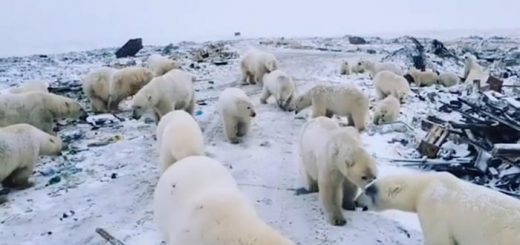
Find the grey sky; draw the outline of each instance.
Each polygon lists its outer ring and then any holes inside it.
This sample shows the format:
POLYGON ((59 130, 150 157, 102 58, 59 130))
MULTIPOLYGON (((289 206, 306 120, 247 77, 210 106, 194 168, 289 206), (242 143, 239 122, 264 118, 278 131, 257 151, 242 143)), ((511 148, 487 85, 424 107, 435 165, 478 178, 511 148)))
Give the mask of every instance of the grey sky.
POLYGON ((199 40, 225 38, 235 31, 240 31, 247 36, 313 36, 320 35, 333 36, 348 34, 394 33, 399 34, 414 31, 425 31, 463 29, 478 30, 501 29, 520 29, 520 0, 362 0, 358 1, 346 0, 268 0, 258 1, 236 0, 151 0, 147 1, 131 0, 1 0, 0 33, 4 47, 0 48, 0 56, 38 52, 52 52, 103 47, 118 45, 130 37, 139 36, 144 37, 146 43, 165 43, 186 40, 199 40))

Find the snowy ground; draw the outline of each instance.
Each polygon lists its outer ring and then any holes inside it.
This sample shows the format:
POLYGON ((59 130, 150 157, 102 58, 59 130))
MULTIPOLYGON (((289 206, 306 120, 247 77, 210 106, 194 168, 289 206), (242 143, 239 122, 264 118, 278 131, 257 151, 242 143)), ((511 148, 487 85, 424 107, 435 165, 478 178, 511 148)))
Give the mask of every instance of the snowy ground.
MULTIPOLYGON (((43 158, 34 174, 35 188, 9 194, 9 203, 0 206, 0 244, 107 244, 93 231, 98 227, 102 227, 127 244, 161 244, 152 219, 152 193, 159 177, 154 135, 155 124, 142 121, 128 120, 130 114, 128 110, 118 115, 126 120, 94 131, 89 124, 67 125, 60 132, 60 136, 72 140, 67 153, 63 157, 43 158), (87 144, 115 138, 122 137, 109 145, 94 147, 87 144), (49 181, 58 175, 61 181, 49 185, 49 181)), ((190 69, 200 78, 208 78, 215 83, 200 81, 195 84, 197 99, 208 104, 198 106, 196 116, 204 132, 208 155, 226 164, 244 192, 255 204, 262 218, 300 245, 328 244, 377 245, 421 245, 422 237, 415 215, 396 212, 382 213, 346 212, 348 223, 343 227, 333 227, 326 222, 316 194, 296 196, 294 190, 304 186, 304 179, 300 173, 298 152, 296 148, 297 136, 308 111, 303 111, 299 118, 291 113, 280 111, 272 102, 267 105, 259 104, 260 87, 251 85, 242 87, 256 103, 258 115, 250 134, 242 144, 232 145, 225 140, 220 122, 215 112, 215 104, 218 93, 227 86, 238 86, 239 71, 237 59, 230 64, 222 66, 202 63, 200 69, 190 69)), ((339 76, 339 63, 345 59, 353 62, 363 57, 374 59, 399 47, 397 43, 362 48, 346 45, 348 52, 331 52, 312 49, 293 49, 258 45, 258 40, 235 41, 228 45, 240 53, 251 46, 257 46, 273 52, 281 62, 281 68, 295 77, 300 92, 320 83, 355 83, 373 98, 375 93, 368 75, 339 76), (378 50, 377 54, 371 55, 364 51, 369 48, 378 50)), ((0 62, 0 87, 15 83, 24 79, 43 78, 55 81, 75 81, 89 70, 115 62, 110 49, 78 53, 71 53, 44 57, 36 56, 6 59, 0 62)), ((377 157, 381 175, 411 170, 390 165, 384 158, 404 158, 413 152, 414 140, 408 134, 396 132, 385 133, 389 128, 371 128, 362 134, 366 148, 377 157), (393 141, 402 139, 410 142, 405 146, 393 141)), ((400 119, 413 125, 417 133, 422 134, 414 118, 428 113, 430 106, 414 97, 409 97, 400 119)), ((138 64, 151 53, 155 53, 161 47, 146 47, 136 59, 138 64)), ((178 49, 181 52, 197 44, 186 44, 178 49)), ((308 40, 300 40, 307 45, 317 46, 308 40)), ((183 63, 188 68, 190 62, 184 58, 183 63)))

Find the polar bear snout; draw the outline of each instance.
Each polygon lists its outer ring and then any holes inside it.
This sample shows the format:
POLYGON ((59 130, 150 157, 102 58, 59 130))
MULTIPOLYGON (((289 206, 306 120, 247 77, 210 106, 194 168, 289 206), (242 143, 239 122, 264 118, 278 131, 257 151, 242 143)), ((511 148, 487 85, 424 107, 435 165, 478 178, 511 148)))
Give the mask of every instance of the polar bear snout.
POLYGON ((251 111, 250 114, 251 117, 256 117, 256 112, 255 111, 251 111))

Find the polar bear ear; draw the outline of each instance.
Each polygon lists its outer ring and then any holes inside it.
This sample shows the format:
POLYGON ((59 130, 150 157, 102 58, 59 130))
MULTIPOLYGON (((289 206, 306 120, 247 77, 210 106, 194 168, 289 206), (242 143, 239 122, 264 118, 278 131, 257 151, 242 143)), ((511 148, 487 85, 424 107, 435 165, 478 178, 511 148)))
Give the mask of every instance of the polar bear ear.
POLYGON ((396 184, 398 185, 394 185, 390 187, 389 186, 388 192, 388 196, 391 198, 395 197, 398 194, 402 191, 403 187, 402 185, 396 184))

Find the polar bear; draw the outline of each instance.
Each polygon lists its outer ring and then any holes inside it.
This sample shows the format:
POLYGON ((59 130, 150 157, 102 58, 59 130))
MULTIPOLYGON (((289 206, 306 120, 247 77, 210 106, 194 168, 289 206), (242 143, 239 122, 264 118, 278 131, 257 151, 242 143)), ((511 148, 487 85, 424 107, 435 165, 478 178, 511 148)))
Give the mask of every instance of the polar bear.
POLYGON ((376 125, 379 125, 396 121, 397 117, 399 116, 400 110, 400 103, 398 99, 391 95, 389 95, 384 99, 380 101, 378 101, 374 109, 373 123, 376 125))
POLYGON ((241 69, 242 75, 242 80, 243 84, 251 84, 262 83, 263 75, 278 69, 278 61, 273 54, 255 49, 251 49, 243 56, 240 62, 241 69))
POLYGON ((153 110, 155 116, 156 122, 159 122, 160 118, 167 113, 174 110, 184 110, 190 114, 193 114, 195 107, 195 101, 193 89, 193 84, 194 76, 187 72, 175 68, 162 76, 153 78, 151 82, 146 85, 134 96, 132 104, 133 114, 133 119, 138 119, 149 109, 153 110))
POLYGON ((295 93, 296 87, 293 79, 284 72, 280 70, 276 70, 264 75, 263 81, 263 91, 259 101, 263 104, 266 104, 268 98, 272 95, 275 99, 278 105, 282 110, 287 111, 292 111, 293 107, 293 99, 295 99, 295 93))
POLYGON ((402 103, 403 103, 410 92, 410 87, 408 82, 403 76, 397 75, 390 71, 381 71, 375 76, 374 80, 374 84, 376 92, 378 99, 385 99, 388 95, 392 95, 396 98, 402 103))
POLYGON ((56 119, 67 118, 85 120, 88 115, 78 102, 66 97, 57 95, 51 93, 37 92, 26 92, 28 93, 14 94, 8 94, 0 95, 0 127, 21 123, 25 123, 30 124, 50 134, 54 134, 53 130, 54 120, 56 119))
POLYGON ((255 107, 250 99, 243 90, 236 88, 226 88, 220 95, 217 104, 217 108, 224 127, 224 132, 227 138, 232 144, 236 144, 240 143, 240 138, 245 136, 249 131, 252 119, 256 116, 255 107))
POLYGON ((341 210, 342 202, 348 202, 352 203, 357 189, 343 190, 344 181, 362 188, 377 178, 378 171, 375 161, 370 155, 362 146, 360 136, 357 130, 352 127, 346 127, 342 128, 332 119, 324 117, 318 117, 311 120, 304 125, 300 134, 299 143, 300 153, 302 166, 306 176, 308 187, 308 191, 313 192, 319 191, 320 200, 322 203, 329 222, 333 225, 342 225, 347 224, 341 210), (350 201, 342 199, 344 194, 350 197, 350 201))
POLYGON ((366 95, 353 85, 317 85, 295 99, 295 112, 297 114, 304 109, 312 105, 312 117, 326 116, 330 117, 334 114, 348 117, 349 125, 353 125, 360 131, 364 130, 369 108, 369 101, 366 95))
POLYGON ((489 78, 489 73, 486 72, 477 62, 476 57, 470 54, 465 54, 464 57, 464 64, 465 62, 463 77, 465 81, 466 84, 472 84, 475 80, 479 80, 482 84, 488 80, 489 78))
POLYGON ((151 81, 154 76, 152 71, 150 69, 142 67, 127 67, 117 71, 113 74, 109 89, 109 96, 107 106, 112 110, 117 110, 120 102, 130 96, 134 95, 143 87, 151 81))
POLYGON ((461 81, 460 77, 455 74, 456 73, 448 72, 442 72, 444 73, 440 73, 438 77, 438 83, 446 87, 450 87, 459 84, 461 81))
POLYGON ((389 71, 394 73, 400 76, 404 75, 402 70, 397 64, 388 62, 374 62, 367 60, 361 60, 354 66, 356 70, 360 70, 369 72, 370 75, 373 79, 379 72, 384 71, 389 71))
POLYGON ((340 74, 343 75, 350 75, 351 73, 350 65, 349 65, 348 61, 344 61, 341 63, 340 70, 340 74))
POLYGON ((413 82, 419 87, 427 86, 431 86, 437 84, 438 82, 439 77, 437 73, 432 71, 422 71, 415 68, 409 69, 409 73, 404 76, 411 78, 412 82, 413 82))
POLYGON ((365 192, 356 200, 356 204, 366 210, 375 210, 379 211, 391 209, 417 213, 420 221, 424 236, 424 244, 461 245, 507 245, 520 244, 520 201, 499 192, 461 180, 446 172, 430 172, 428 173, 420 173, 393 175, 382 177, 366 188, 365 192))
POLYGON ((160 76, 168 72, 173 69, 178 69, 181 67, 178 63, 173 60, 158 54, 151 54, 147 61, 147 65, 149 69, 153 72, 155 76, 160 76))
POLYGON ((159 161, 161 173, 165 171, 169 166, 180 160, 189 156, 202 155, 204 154, 204 145, 202 132, 198 124, 192 116, 183 110, 176 110, 168 113, 161 118, 157 127, 156 134, 158 142, 159 154, 159 161))
POLYGON ((103 67, 90 72, 86 76, 82 78, 82 87, 83 91, 87 98, 89 98, 93 112, 98 113, 103 113, 109 111, 108 105, 110 84, 111 83, 113 74, 118 70, 110 67, 103 67))
POLYGON ((169 167, 162 175, 155 190, 153 203, 154 215, 154 220, 164 240, 166 245, 285 245, 295 245, 295 243, 285 238, 277 231, 268 225, 260 218, 251 202, 240 191, 237 184, 227 169, 220 162, 204 156, 190 156, 169 167))
POLYGON ((9 89, 8 92, 14 94, 30 92, 48 92, 49 85, 49 81, 43 80, 28 80, 23 82, 20 86, 14 87, 9 89))
POLYGON ((40 155, 60 155, 62 148, 62 141, 58 137, 48 134, 33 126, 28 124, 16 124, 1 128, 0 129, 0 181, 4 188, 26 189, 34 185, 28 180, 32 174, 35 166, 40 155))

